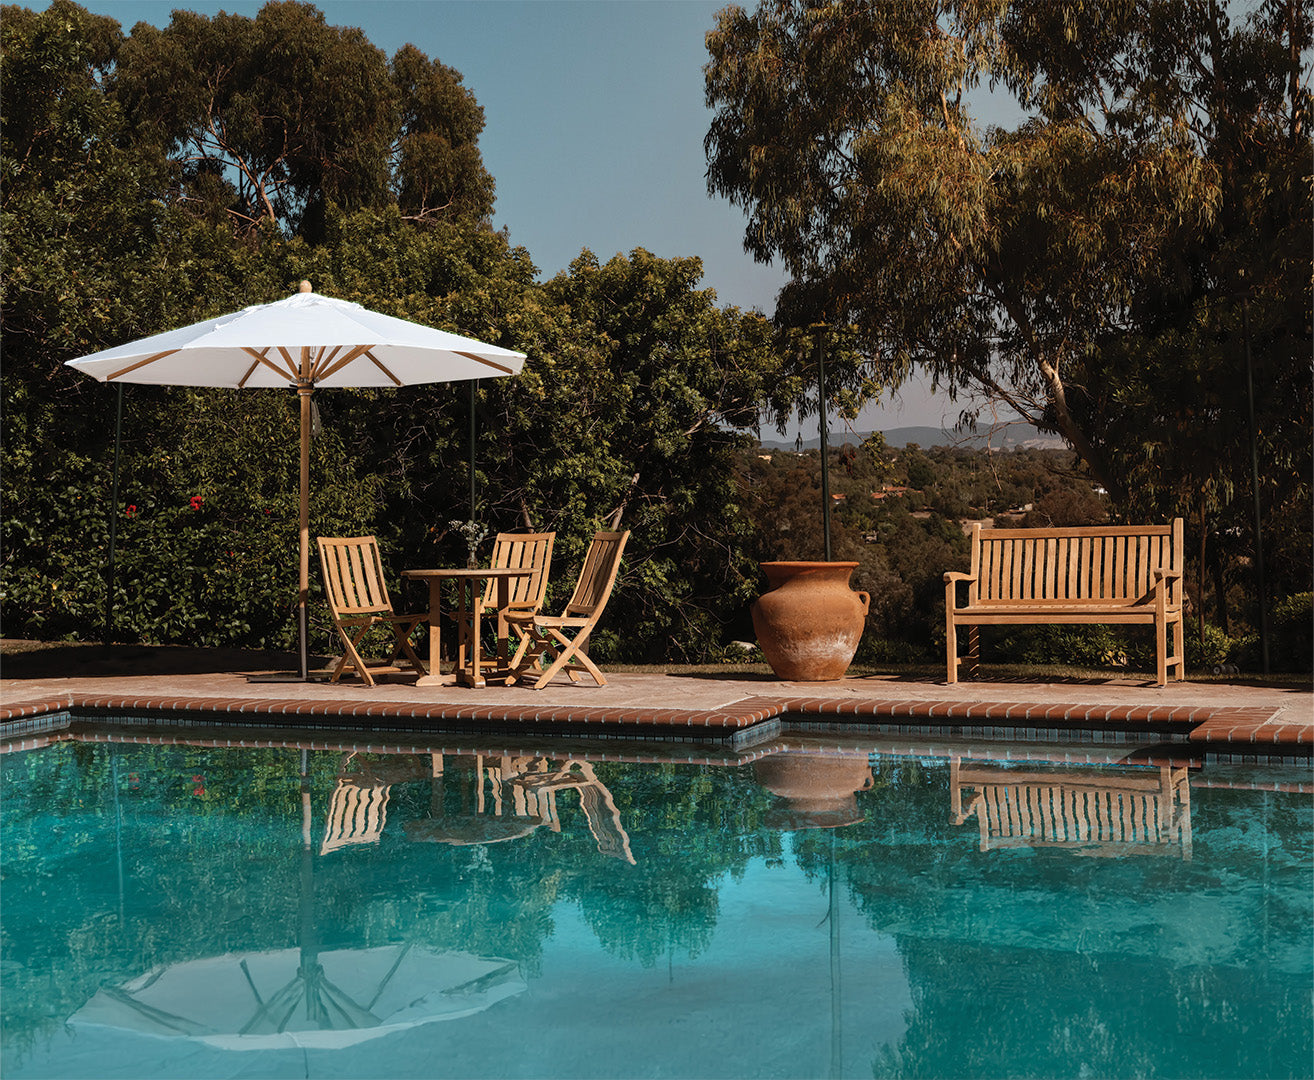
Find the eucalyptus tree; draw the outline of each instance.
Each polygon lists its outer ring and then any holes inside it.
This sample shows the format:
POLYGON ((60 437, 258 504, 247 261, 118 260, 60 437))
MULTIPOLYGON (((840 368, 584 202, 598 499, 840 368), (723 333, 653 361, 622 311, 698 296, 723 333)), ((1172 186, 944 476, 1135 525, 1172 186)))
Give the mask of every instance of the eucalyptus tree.
MULTIPOLYGON (((1041 0, 918 0, 897 4, 765 0, 753 12, 727 7, 707 37, 706 99, 716 113, 706 140, 709 188, 745 208, 745 248, 761 260, 780 259, 791 276, 777 308, 783 322, 853 324, 862 353, 883 379, 897 384, 918 364, 952 394, 971 391, 1010 406, 1040 429, 1061 433, 1111 492, 1124 495, 1165 460, 1171 402, 1195 380, 1222 391, 1218 408, 1236 414, 1236 369, 1200 362, 1206 341, 1231 334, 1230 361, 1240 357, 1239 296, 1252 297, 1268 341, 1283 337, 1271 381, 1308 429, 1310 191, 1307 181, 1310 98, 1300 59, 1311 43, 1310 10, 1302 0, 1265 0, 1238 25, 1217 0, 1128 0, 1118 3, 1041 0), (1011 96, 1025 117, 1015 128, 981 127, 972 112, 984 89, 1011 96), (1147 435, 1128 446, 1132 427, 1147 435)), ((1208 418, 1195 418, 1175 452, 1184 471, 1208 418)), ((1288 429, 1281 460, 1300 469, 1288 429)), ((1170 469, 1168 488, 1190 482, 1170 469)), ((1214 440, 1227 444, 1234 424, 1214 440)))

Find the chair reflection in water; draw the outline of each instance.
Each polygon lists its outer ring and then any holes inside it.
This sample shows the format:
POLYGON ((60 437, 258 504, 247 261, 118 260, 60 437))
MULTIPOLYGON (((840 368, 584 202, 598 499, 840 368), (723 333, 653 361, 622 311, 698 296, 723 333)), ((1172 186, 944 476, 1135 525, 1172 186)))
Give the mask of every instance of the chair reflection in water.
POLYGON ((522 763, 510 780, 516 813, 540 817, 552 831, 559 832, 561 828, 555 801, 557 792, 572 790, 578 793, 587 824, 601 854, 635 864, 627 833, 622 825, 619 811, 609 790, 597 777, 593 765, 585 760, 569 759, 552 766, 547 759, 538 758, 522 763))
POLYGON ((557 761, 535 756, 505 757, 460 754, 474 765, 473 772, 448 770, 442 754, 399 756, 395 761, 371 761, 350 753, 344 756, 330 801, 321 855, 354 845, 379 842, 385 829, 392 784, 426 778, 432 782, 431 817, 404 823, 409 840, 462 846, 494 843, 521 838, 543 826, 554 832, 562 831, 555 798, 560 791, 577 792, 585 819, 601 854, 635 864, 628 837, 612 795, 588 761, 573 759, 557 761), (460 810, 448 812, 444 791, 447 778, 454 771, 461 784, 460 810))
POLYGON ((560 791, 576 791, 585 819, 601 854, 635 864, 629 839, 610 791, 598 777, 591 762, 577 759, 553 760, 537 756, 506 756, 499 758, 475 758, 476 796, 473 815, 463 815, 454 820, 451 814, 443 814, 435 801, 436 817, 426 822, 408 822, 408 833, 413 838, 449 843, 491 842, 467 837, 515 838, 544 825, 552 832, 562 831, 555 798, 560 791), (488 811, 491 793, 491 816, 488 811))
POLYGON ((1031 771, 987 765, 965 765, 955 756, 950 763, 952 823, 960 826, 975 814, 980 829, 980 850, 1022 847, 1068 848, 1080 855, 1110 857, 1132 854, 1174 855, 1188 861, 1191 857, 1190 789, 1186 768, 1162 765, 1157 768, 1129 767, 1082 771, 1031 771))
POLYGON ((349 752, 341 761, 334 791, 330 797, 325 834, 320 850, 321 856, 348 846, 379 842, 386 824, 391 787, 395 783, 428 777, 431 770, 413 755, 400 756, 395 760, 380 762, 361 758, 354 769, 348 769, 357 757, 357 752, 349 752))

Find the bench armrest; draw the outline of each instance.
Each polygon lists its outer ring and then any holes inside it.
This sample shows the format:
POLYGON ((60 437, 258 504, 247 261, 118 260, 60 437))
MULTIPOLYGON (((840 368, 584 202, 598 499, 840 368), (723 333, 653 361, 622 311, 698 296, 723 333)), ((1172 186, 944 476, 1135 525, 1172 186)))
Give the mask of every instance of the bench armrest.
POLYGON ((1156 581, 1166 579, 1181 579, 1184 573, 1180 570, 1164 569, 1157 569, 1152 571, 1152 576, 1156 581))
POLYGON ((959 572, 945 572, 943 576, 945 587, 945 600, 947 616, 951 619, 954 611, 959 610, 957 598, 957 587, 959 583, 970 583, 976 581, 976 576, 971 574, 959 572))

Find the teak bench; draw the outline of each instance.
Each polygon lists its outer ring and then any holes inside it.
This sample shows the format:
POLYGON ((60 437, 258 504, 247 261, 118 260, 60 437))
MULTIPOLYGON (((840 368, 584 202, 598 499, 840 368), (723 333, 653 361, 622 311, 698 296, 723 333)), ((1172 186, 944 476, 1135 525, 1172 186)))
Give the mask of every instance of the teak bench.
POLYGON ((1170 525, 1026 529, 972 528, 970 573, 945 573, 948 683, 957 682, 959 665, 965 660, 971 675, 979 675, 979 626, 1006 624, 1154 624, 1156 634, 1157 684, 1166 685, 1168 668, 1176 667, 1176 679, 1184 679, 1184 654, 1182 590, 1183 558, 1183 522, 1179 517, 1170 525), (968 649, 961 661, 958 655, 956 633, 958 626, 968 626, 968 649), (966 604, 958 605, 959 584, 966 584, 966 604), (1175 626, 1174 651, 1169 653, 1168 629, 1175 626))

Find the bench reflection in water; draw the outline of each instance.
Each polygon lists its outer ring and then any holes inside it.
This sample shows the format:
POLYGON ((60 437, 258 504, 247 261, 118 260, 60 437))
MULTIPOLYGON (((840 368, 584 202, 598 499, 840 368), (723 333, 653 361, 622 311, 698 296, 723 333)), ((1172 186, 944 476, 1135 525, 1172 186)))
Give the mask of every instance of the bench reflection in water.
POLYGON ((1027 770, 997 765, 964 764, 956 755, 950 762, 952 823, 960 826, 975 814, 980 829, 980 850, 1023 847, 1069 848, 1079 855, 1108 857, 1135 854, 1169 855, 1191 859, 1190 790, 1186 768, 1172 765, 1115 767, 1077 771, 1069 769, 1027 770))

